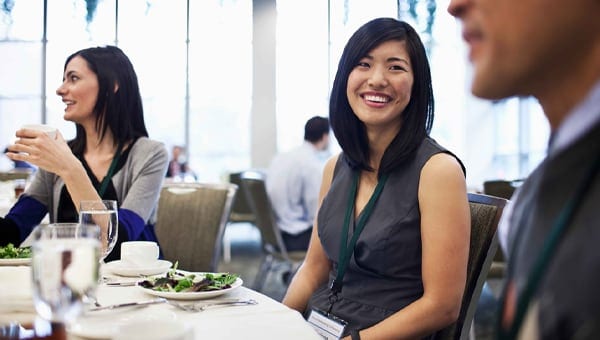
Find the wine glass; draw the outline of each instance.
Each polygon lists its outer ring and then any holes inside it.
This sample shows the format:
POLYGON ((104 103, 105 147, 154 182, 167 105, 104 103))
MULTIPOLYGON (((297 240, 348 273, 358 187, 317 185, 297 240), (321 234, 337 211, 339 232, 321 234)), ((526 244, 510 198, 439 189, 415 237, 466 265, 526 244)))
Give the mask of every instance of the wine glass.
POLYGON ((101 257, 99 261, 102 262, 113 249, 117 241, 118 233, 118 213, 117 202, 114 200, 84 200, 80 202, 80 224, 90 224, 100 226, 100 231, 101 257))
POLYGON ((94 225, 83 225, 76 223, 56 223, 47 225, 40 225, 33 231, 32 262, 33 297, 35 308, 39 316, 45 320, 65 324, 80 314, 84 307, 86 298, 94 296, 98 284, 99 268, 100 244, 99 240, 100 228, 94 225))

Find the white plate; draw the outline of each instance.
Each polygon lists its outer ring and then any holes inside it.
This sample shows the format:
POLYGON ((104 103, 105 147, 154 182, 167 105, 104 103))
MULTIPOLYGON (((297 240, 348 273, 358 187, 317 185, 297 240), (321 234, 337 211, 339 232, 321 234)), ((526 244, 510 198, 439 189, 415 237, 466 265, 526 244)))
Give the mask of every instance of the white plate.
POLYGON ((95 339, 111 339, 116 335, 120 327, 129 323, 172 320, 176 320, 176 316, 174 312, 162 309, 152 309, 148 308, 131 309, 127 308, 111 310, 92 312, 83 315, 77 318, 68 328, 68 333, 84 338, 95 339))
POLYGON ((136 287, 148 294, 169 299, 182 300, 195 300, 212 298, 218 296, 228 293, 239 287, 243 285, 243 280, 238 277, 234 283, 229 288, 218 290, 209 291, 189 292, 172 292, 156 291, 149 288, 146 288, 139 286, 136 287))
POLYGON ((9 259, 0 259, 0 266, 6 266, 25 265, 30 265, 31 261, 31 258, 13 258, 9 259))
POLYGON ((105 263, 105 267, 111 272, 118 275, 132 277, 136 277, 142 275, 156 275, 160 274, 165 273, 171 268, 172 264, 170 261, 162 260, 158 260, 154 265, 146 267, 134 267, 127 264, 119 260, 105 263))

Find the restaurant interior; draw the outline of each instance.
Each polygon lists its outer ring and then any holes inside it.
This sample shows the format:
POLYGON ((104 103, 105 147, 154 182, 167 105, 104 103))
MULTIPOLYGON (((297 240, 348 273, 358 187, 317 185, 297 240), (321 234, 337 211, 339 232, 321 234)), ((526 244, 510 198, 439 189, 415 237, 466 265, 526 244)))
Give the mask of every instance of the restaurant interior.
MULTIPOLYGON (((431 66, 435 101, 435 119, 431 136, 458 156, 466 166, 468 191, 509 199, 522 178, 526 177, 545 155, 549 130, 537 102, 530 98, 515 98, 499 101, 488 101, 473 97, 469 91, 470 70, 458 23, 445 11, 449 0, 212 0, 102 0, 1 0, 0 16, 0 144, 3 149, 15 140, 15 131, 25 124, 46 124, 56 127, 67 140, 75 135, 74 124, 63 120, 64 105, 55 90, 60 85, 65 58, 74 51, 90 46, 117 45, 129 56, 138 75, 144 107, 145 121, 150 137, 163 143, 170 152, 177 145, 185 152, 178 158, 189 165, 188 172, 166 179, 164 183, 220 185, 234 183, 238 191, 219 208, 223 214, 213 222, 217 227, 215 245, 207 256, 213 271, 239 273, 247 287, 276 301, 282 301, 288 282, 284 273, 295 270, 300 262, 291 254, 281 254, 266 245, 269 217, 257 218, 266 204, 254 202, 246 186, 231 176, 264 171, 276 154, 289 150, 301 143, 304 123, 310 116, 328 116, 329 93, 343 46, 358 26, 375 17, 393 17, 407 21, 417 29, 425 45, 431 66)), ((488 267, 475 295, 476 309, 471 309, 473 324, 468 330, 471 339, 491 339, 496 303, 503 281, 505 262, 499 249, 482 264, 488 267)), ((12 162, 0 154, 0 178, 3 206, 12 202, 12 187, 21 186, 31 177, 15 175, 12 162)), ((340 152, 336 142, 332 139, 329 154, 340 152)), ((188 203, 174 203, 161 196, 161 203, 184 206, 188 203)), ((0 208, 3 217, 10 206, 0 208)), ((187 222, 171 222, 185 228, 187 222)), ((172 257, 192 256, 178 253, 172 257)))

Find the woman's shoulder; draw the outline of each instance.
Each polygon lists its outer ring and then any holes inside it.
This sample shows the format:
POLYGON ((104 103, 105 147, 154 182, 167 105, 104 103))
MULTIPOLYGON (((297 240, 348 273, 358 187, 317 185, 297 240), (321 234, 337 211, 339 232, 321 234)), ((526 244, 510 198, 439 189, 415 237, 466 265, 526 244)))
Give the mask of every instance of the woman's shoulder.
POLYGON ((144 152, 159 153, 163 154, 168 155, 168 152, 165 144, 159 141, 153 140, 146 137, 140 137, 135 142, 132 147, 132 151, 138 152, 140 153, 144 152))
POLYGON ((418 155, 419 153, 426 164, 434 157, 432 156, 439 155, 434 159, 445 159, 446 162, 457 162, 462 169, 462 173, 466 174, 466 169, 464 165, 458 156, 451 151, 444 147, 440 144, 434 139, 430 137, 426 137, 419 148, 418 155))
POLYGON ((133 162, 137 159, 158 159, 168 164, 168 152, 166 146, 162 142, 150 139, 146 137, 139 137, 132 146, 130 154, 133 162))
POLYGON ((166 147, 164 143, 156 140, 151 139, 147 137, 139 137, 136 141, 133 146, 135 147, 142 148, 164 148, 166 151, 166 147))

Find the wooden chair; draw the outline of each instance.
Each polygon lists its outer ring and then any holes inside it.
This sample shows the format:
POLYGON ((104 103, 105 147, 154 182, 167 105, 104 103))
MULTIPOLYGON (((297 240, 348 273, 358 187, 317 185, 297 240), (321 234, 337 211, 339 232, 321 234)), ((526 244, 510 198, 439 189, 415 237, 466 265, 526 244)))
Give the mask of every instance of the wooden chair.
POLYGON ((459 316, 457 322, 443 329, 435 334, 435 339, 468 339, 480 295, 498 245, 497 232, 497 227, 504 208, 507 203, 506 199, 480 194, 468 193, 471 216, 471 232, 466 284, 459 316))
POLYGON ((193 271, 216 272, 220 258, 222 241, 225 227, 228 220, 237 186, 233 184, 213 183, 171 183, 163 185, 159 200, 156 227, 156 233, 165 259, 173 262, 178 261, 178 267, 185 270, 193 271))
POLYGON ((253 171, 248 171, 241 174, 241 184, 246 195, 251 208, 256 218, 255 224, 259 230, 261 235, 261 243, 264 254, 264 256, 255 279, 253 288, 258 291, 262 289, 267 276, 277 263, 284 265, 292 274, 296 271, 306 255, 306 251, 287 251, 281 235, 281 232, 277 225, 273 209, 266 190, 264 174, 253 171))

